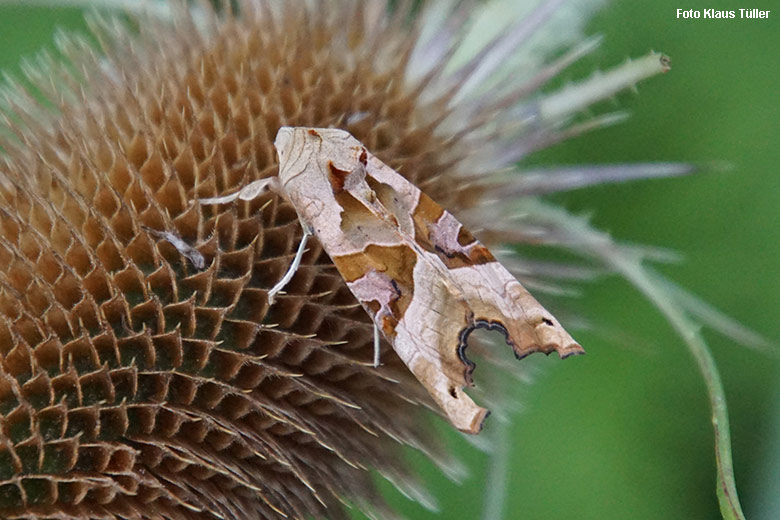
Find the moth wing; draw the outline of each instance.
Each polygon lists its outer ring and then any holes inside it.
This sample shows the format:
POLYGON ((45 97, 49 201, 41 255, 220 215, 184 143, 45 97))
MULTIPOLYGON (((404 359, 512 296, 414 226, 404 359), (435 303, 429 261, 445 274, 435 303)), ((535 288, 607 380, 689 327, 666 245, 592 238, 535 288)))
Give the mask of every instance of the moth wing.
POLYGON ((473 319, 468 322, 469 329, 460 332, 466 336, 476 327, 497 328, 502 331, 517 357, 522 358, 533 352, 558 353, 561 358, 585 352, 552 316, 515 278, 461 223, 408 180, 371 155, 367 165, 367 177, 373 177, 380 202, 394 215, 402 232, 420 248, 437 258, 445 268, 450 281, 473 312, 473 319), (394 194, 382 193, 375 183, 391 187, 394 194), (397 201, 407 201, 408 208, 397 201))
POLYGON ((474 367, 463 355, 460 338, 461 331, 474 328, 473 313, 458 288, 435 255, 419 248, 408 234, 399 230, 400 222, 389 220, 386 206, 394 206, 390 201, 380 202, 388 191, 377 186, 377 201, 366 205, 365 199, 343 192, 339 197, 340 204, 347 210, 342 215, 341 228, 356 252, 345 255, 332 254, 331 258, 352 292, 372 317, 399 356, 457 428, 470 433, 478 433, 488 411, 476 405, 461 389, 471 384, 470 374, 474 367))
POLYGON ((488 412, 474 403, 461 389, 470 384, 473 366, 463 354, 470 331, 481 326, 502 329, 518 357, 539 350, 546 352, 556 351, 563 357, 583 350, 462 225, 409 181, 368 152, 361 144, 346 132, 332 129, 294 129, 277 138, 277 148, 288 148, 298 142, 296 153, 286 152, 285 157, 295 157, 294 169, 280 154, 281 176, 290 197, 299 212, 303 210, 328 253, 352 292, 372 317, 398 354, 456 427, 466 432, 477 434, 488 412))
MULTIPOLYGON (((395 351, 440 407, 454 426, 467 433, 478 433, 489 411, 476 405, 470 397, 463 392, 463 387, 471 384, 470 375, 473 365, 463 355, 460 332, 472 326, 472 312, 467 303, 454 292, 446 279, 439 276, 431 262, 415 261, 408 275, 396 272, 393 265, 401 265, 396 254, 399 249, 391 251, 386 248, 371 247, 360 260, 373 264, 364 275, 347 284, 381 329, 395 351)), ((336 265, 344 261, 336 258, 336 265)))

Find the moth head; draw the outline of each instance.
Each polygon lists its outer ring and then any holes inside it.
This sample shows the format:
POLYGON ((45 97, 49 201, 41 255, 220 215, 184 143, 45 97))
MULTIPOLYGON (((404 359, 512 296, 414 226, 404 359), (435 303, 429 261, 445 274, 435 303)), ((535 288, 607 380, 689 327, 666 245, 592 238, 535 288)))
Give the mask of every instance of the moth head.
POLYGON ((323 128, 289 127, 285 126, 280 128, 276 136, 274 144, 277 151, 279 162, 279 176, 283 185, 312 165, 316 165, 319 170, 327 174, 333 170, 349 173, 361 168, 365 165, 366 157, 366 151, 359 141, 346 131, 333 128, 323 128))

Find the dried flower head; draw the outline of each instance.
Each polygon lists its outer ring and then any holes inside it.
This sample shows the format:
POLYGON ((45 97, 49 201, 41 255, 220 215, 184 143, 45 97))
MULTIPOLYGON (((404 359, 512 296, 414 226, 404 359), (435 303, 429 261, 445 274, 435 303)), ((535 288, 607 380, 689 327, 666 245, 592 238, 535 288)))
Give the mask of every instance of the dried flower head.
MULTIPOLYGON (((285 293, 269 306, 266 292, 286 270, 301 233, 294 209, 272 194, 229 206, 201 206, 196 199, 222 195, 277 171, 272 140, 281 125, 345 128, 382 159, 471 226, 486 243, 526 242, 562 245, 603 260, 624 250, 534 196, 597 182, 687 173, 688 167, 674 164, 517 171, 513 165, 535 150, 622 118, 619 113, 572 123, 583 108, 668 67, 667 59, 656 53, 546 95, 538 89, 599 43, 557 28, 562 18, 583 19, 554 0, 527 9, 497 31, 489 8, 469 2, 430 2, 418 11, 403 2, 390 11, 382 1, 294 2, 238 1, 234 11, 155 4, 126 23, 108 19, 93 24, 101 51, 74 37, 58 40, 65 59, 29 71, 29 81, 46 100, 29 93, 29 84, 12 84, 6 92, 0 178, 0 515, 4 518, 347 518, 344 502, 355 503, 377 515, 386 513, 366 471, 373 469, 425 502, 397 454, 401 444, 420 449, 447 469, 448 459, 420 422, 431 401, 388 346, 383 345, 381 368, 373 368, 372 324, 315 240, 285 293), (549 49, 570 46, 559 58, 545 62, 549 49)), ((541 289, 546 275, 580 277, 584 272, 546 264, 514 263, 522 280, 541 289)), ((637 264, 647 251, 631 250, 637 264)))

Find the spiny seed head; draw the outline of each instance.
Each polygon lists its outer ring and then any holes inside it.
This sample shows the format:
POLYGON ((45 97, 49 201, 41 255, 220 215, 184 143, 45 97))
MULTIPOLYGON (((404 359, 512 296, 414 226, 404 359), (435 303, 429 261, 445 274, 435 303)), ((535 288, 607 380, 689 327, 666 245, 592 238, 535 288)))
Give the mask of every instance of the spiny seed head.
MULTIPOLYGON (((241 1, 237 13, 220 15, 203 6, 170 19, 141 18, 138 34, 110 20, 94 26, 103 48, 99 55, 77 39, 60 41, 67 64, 37 71, 36 86, 57 106, 54 114, 17 85, 3 112, 15 136, 4 138, 0 172, 0 513, 3 518, 137 518, 208 519, 346 517, 341 501, 348 500, 380 512, 381 506, 366 470, 373 468, 397 482, 411 478, 398 460, 398 445, 409 444, 439 458, 438 448, 420 425, 421 407, 432 403, 387 344, 382 347, 382 367, 373 368, 372 324, 314 239, 287 291, 269 305, 267 292, 287 269, 301 234, 295 210, 274 194, 222 206, 197 204, 198 199, 221 195, 278 172, 272 140, 280 126, 340 127, 349 131, 376 155, 454 213, 489 203, 473 177, 501 169, 530 151, 563 137, 560 123, 569 113, 548 116, 551 105, 520 103, 553 71, 546 68, 515 89, 505 81, 484 97, 478 87, 497 75, 482 66, 506 44, 496 44, 456 67, 447 68, 473 7, 464 4, 442 15, 431 33, 429 13, 415 23, 406 7, 389 13, 382 2, 345 1, 322 4, 241 1)), ((528 18, 541 26, 544 7, 528 18)))

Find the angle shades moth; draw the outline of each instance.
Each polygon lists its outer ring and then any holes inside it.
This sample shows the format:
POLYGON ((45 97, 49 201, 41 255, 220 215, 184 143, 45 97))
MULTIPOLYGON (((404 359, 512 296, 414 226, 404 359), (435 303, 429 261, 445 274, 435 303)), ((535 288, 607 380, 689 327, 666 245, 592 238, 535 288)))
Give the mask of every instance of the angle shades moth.
POLYGON ((558 353, 561 358, 585 352, 556 321, 461 223, 393 169, 383 163, 345 130, 283 127, 277 133, 275 144, 279 160, 279 175, 252 182, 233 194, 200 200, 200 204, 223 204, 238 200, 251 200, 266 190, 277 192, 294 206, 305 232, 289 271, 269 292, 270 302, 297 270, 308 237, 314 233, 353 293, 376 324, 375 347, 378 353, 378 333, 383 335, 455 427, 467 433, 478 433, 489 411, 478 406, 462 389, 472 384, 473 363, 464 355, 469 334, 476 328, 499 329, 519 359, 533 352, 558 353))

